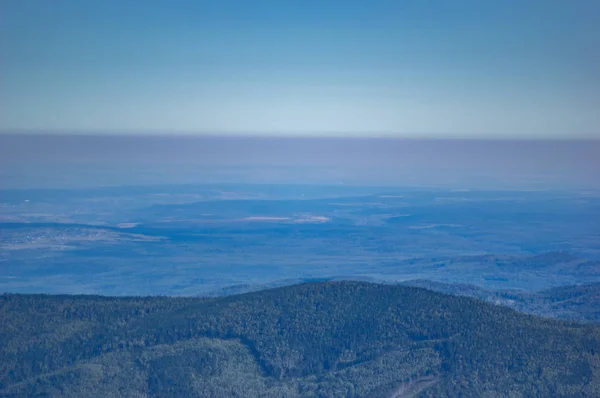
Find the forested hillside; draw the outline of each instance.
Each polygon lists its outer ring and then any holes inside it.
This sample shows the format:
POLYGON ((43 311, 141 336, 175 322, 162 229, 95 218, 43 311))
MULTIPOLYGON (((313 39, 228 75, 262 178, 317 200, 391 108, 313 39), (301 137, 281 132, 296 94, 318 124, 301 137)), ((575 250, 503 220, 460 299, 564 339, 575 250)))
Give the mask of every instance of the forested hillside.
POLYGON ((187 298, 112 298, 92 296, 0 295, 0 396, 150 396, 154 397, 209 396, 346 396, 350 397, 401 396, 600 396, 600 330, 599 326, 571 323, 527 315, 473 298, 450 296, 415 287, 383 285, 359 282, 322 282, 305 284, 215 299, 187 298))

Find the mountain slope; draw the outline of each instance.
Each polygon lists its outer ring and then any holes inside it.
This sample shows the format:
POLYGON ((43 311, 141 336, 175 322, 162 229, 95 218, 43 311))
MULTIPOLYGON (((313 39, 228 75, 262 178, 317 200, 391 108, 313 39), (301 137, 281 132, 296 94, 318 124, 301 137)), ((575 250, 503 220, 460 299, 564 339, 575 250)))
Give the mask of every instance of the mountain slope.
POLYGON ((73 296, 1 295, 0 358, 0 395, 96 396, 100 390, 104 396, 373 396, 455 396, 459 394, 467 396, 597 396, 600 392, 600 328, 525 315, 508 308, 491 305, 477 299, 444 295, 420 288, 353 282, 324 282, 305 284, 216 299, 180 298, 116 298, 73 296))

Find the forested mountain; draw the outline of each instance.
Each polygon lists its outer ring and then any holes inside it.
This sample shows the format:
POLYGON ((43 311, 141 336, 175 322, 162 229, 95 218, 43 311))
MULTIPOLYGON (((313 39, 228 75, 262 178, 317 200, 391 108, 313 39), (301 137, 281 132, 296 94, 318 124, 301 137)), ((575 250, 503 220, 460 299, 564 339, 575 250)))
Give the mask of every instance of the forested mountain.
POLYGON ((125 396, 151 397, 220 396, 268 397, 321 396, 363 397, 524 396, 600 396, 600 327, 537 317, 468 297, 451 296, 416 287, 385 285, 360 282, 317 282, 219 298, 114 298, 94 296, 0 295, 0 396, 64 396, 68 397, 125 396))

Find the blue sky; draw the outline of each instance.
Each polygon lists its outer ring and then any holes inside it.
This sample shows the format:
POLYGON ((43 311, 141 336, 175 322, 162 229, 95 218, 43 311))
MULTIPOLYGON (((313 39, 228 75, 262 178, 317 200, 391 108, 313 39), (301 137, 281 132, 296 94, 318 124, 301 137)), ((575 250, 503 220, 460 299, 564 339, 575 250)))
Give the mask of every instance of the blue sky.
POLYGON ((294 135, 513 138, 600 138, 600 6, 597 0, 559 1, 552 0, 504 1, 202 1, 134 1, 0 0, 0 131, 115 133, 184 133, 294 135))

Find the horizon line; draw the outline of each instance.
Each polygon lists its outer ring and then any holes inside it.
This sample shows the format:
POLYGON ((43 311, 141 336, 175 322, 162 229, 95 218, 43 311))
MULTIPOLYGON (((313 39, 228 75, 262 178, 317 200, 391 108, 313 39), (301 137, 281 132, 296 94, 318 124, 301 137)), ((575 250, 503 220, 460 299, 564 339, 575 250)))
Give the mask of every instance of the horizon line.
POLYGON ((40 130, 12 129, 10 130, 0 130, 0 136, 22 137, 26 136, 49 137, 53 136, 68 137, 97 137, 114 138, 119 137, 140 138, 149 137, 172 138, 211 138, 222 139, 237 138, 260 139, 348 139, 357 140, 370 139, 381 140, 440 141, 600 141, 600 135, 578 135, 568 136, 510 135, 492 134, 488 136, 452 133, 422 133, 414 134, 383 132, 345 133, 319 132, 315 131, 302 133, 298 132, 276 133, 271 132, 213 131, 178 131, 156 130, 126 130, 122 131, 110 130, 100 130, 96 131, 86 130, 40 130))

